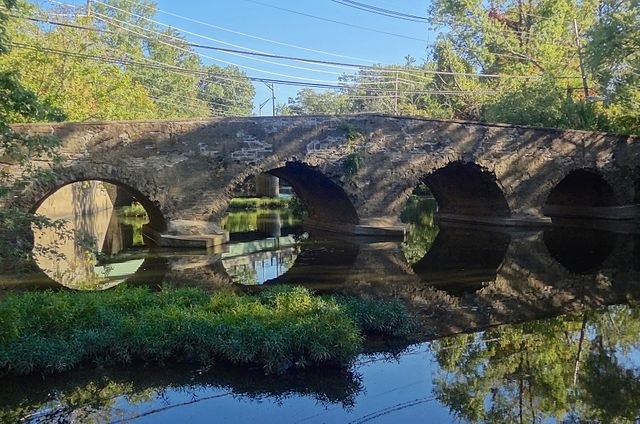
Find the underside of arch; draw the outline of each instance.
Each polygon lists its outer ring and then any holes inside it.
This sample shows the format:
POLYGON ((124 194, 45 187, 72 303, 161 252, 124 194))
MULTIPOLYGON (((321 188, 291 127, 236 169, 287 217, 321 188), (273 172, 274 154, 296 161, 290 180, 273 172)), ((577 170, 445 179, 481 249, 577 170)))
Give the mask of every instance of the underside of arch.
POLYGON ((510 217, 510 209, 503 193, 494 174, 473 163, 452 162, 430 174, 423 179, 435 198, 438 205, 439 213, 444 214, 471 216, 510 217))
POLYGON ((358 215, 351 201, 343 189, 316 168, 299 162, 288 162, 285 166, 268 171, 267 173, 282 179, 289 183, 295 193, 305 206, 310 218, 314 220, 328 223, 347 224, 359 224, 358 215))
MULTIPOLYGON (((56 184, 48 188, 43 195, 39 195, 38 198, 28 212, 35 213, 45 200, 63 187, 74 183, 86 181, 98 181, 111 184, 121 189, 129 196, 141 204, 144 208, 149 218, 149 225, 157 231, 162 231, 166 229, 166 222, 164 217, 157 205, 146 196, 136 189, 128 185, 116 180, 101 178, 79 178, 56 184)), ((112 199, 115 206, 119 202, 118 195, 112 199)))

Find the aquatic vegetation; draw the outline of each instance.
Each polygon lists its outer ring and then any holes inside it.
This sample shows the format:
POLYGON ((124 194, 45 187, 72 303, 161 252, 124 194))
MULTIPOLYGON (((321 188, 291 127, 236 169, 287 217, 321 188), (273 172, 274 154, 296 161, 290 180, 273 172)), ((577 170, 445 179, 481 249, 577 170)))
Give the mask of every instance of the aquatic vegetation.
POLYGON ((396 335, 399 323, 410 321, 406 309, 393 302, 360 301, 356 299, 317 296, 302 287, 281 287, 268 290, 256 295, 221 292, 210 294, 198 289, 163 289, 156 293, 147 288, 118 287, 105 292, 32 292, 10 295, 0 301, 0 371, 11 374, 46 373, 65 371, 85 362, 100 364, 125 363, 137 360, 159 363, 174 361, 209 363, 222 360, 238 364, 260 365, 267 372, 280 372, 292 368, 300 368, 314 364, 348 364, 360 350, 364 333, 373 332, 396 335))

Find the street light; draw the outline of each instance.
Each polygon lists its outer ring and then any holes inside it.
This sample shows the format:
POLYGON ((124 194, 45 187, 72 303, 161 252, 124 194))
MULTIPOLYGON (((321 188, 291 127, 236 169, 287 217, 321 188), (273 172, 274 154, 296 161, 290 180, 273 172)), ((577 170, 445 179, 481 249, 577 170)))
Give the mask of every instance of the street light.
POLYGON ((262 116, 262 112, 261 114, 262 109, 266 104, 272 100, 273 99, 269 98, 263 102, 259 105, 259 116, 262 116))

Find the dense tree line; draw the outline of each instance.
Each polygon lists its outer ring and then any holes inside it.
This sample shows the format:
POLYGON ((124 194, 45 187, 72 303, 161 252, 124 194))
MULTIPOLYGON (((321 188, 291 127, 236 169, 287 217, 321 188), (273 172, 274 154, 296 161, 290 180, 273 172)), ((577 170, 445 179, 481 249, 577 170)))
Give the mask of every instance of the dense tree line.
MULTIPOLYGON (((66 8, 42 10, 32 3, 18 3, 5 29, 12 47, 11 51, 0 59, 0 69, 13 70, 23 86, 35 94, 41 102, 62 111, 71 121, 126 119, 158 119, 215 116, 242 116, 251 114, 254 88, 243 72, 236 68, 205 65, 179 32, 155 23, 156 4, 148 1, 133 2, 121 0, 111 0, 93 4, 90 15, 80 8, 70 10, 66 8), (62 24, 46 24, 46 20, 62 24)), ((23 121, 24 117, 12 116, 10 122, 23 121)))
POLYGON ((356 75, 343 77, 345 88, 321 93, 306 89, 280 108, 284 114, 351 113, 370 111, 422 116, 630 133, 640 133, 640 4, 638 0, 537 0, 525 1, 503 0, 489 4, 480 0, 436 0, 431 4, 429 18, 432 26, 442 31, 437 40, 430 48, 430 58, 420 65, 410 56, 403 65, 384 65, 362 70, 356 75))

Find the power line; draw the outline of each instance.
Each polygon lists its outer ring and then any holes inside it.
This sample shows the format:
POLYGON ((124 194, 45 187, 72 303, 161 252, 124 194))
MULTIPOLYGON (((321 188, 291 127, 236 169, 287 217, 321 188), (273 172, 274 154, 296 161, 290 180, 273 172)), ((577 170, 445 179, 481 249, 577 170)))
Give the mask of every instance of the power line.
MULTIPOLYGON (((195 19, 159 9, 156 9, 157 12, 208 27, 219 30, 270 43, 293 48, 314 53, 317 53, 329 56, 372 63, 376 63, 377 61, 338 54, 321 50, 314 49, 306 47, 274 40, 230 29, 195 19)), ((270 55, 270 53, 251 49, 252 52, 270 55)), ((131 0, 124 0, 127 1, 131 4, 131 0)))
MULTIPOLYGON (((20 43, 10 42, 9 44, 13 47, 26 49, 77 58, 86 59, 120 65, 132 65, 181 73, 191 74, 203 77, 211 77, 231 81, 240 81, 243 79, 234 79, 230 77, 224 77, 205 71, 189 69, 171 65, 158 65, 150 63, 146 63, 128 59, 115 58, 61 50, 34 45, 29 45, 20 43)), ((355 87, 347 85, 320 84, 297 81, 274 79, 251 77, 246 77, 248 80, 262 83, 303 87, 326 89, 343 90, 355 87)), ((427 90, 407 90, 399 89, 397 92, 401 94, 417 94, 450 95, 479 93, 482 94, 489 94, 494 93, 489 91, 449 91, 427 90)), ((394 93, 394 89, 374 88, 370 89, 379 92, 394 93)))
POLYGON ((377 7, 363 3, 350 0, 329 0, 338 4, 364 11, 378 15, 419 23, 428 23, 427 18, 422 16, 408 14, 388 9, 377 7))
POLYGON ((427 42, 427 40, 415 37, 408 36, 390 32, 379 30, 373 28, 365 27, 348 23, 326 18, 289 9, 265 3, 255 0, 242 0, 244 1, 275 9, 284 11, 302 16, 304 16, 324 21, 364 30, 383 34, 416 41, 427 42))
MULTIPOLYGON (((199 53, 200 56, 222 63, 233 66, 280 77, 297 79, 311 82, 324 83, 328 82, 331 83, 331 81, 321 80, 311 78, 301 77, 279 73, 244 65, 242 65, 199 53)), ((159 25, 171 28, 171 26, 133 13, 127 12, 131 14, 131 15, 159 25)), ((126 12, 124 10, 96 0, 92 0, 96 3, 101 4, 119 11, 126 12)), ((100 15, 98 19, 105 21, 105 19, 117 21, 122 23, 123 22, 94 12, 94 15, 100 15)), ((156 41, 178 49, 187 51, 186 49, 166 43, 160 40, 156 40, 156 41)), ((156 31, 149 30, 130 23, 124 23, 127 25, 145 30, 145 31, 154 32, 156 31)), ((135 34, 142 35, 129 28, 124 28, 120 27, 135 34)), ((176 37, 167 36, 167 34, 156 33, 168 38, 174 38, 176 37)), ((188 52, 193 53, 192 51, 188 50, 188 52)), ((179 40, 183 42, 185 40, 179 40)))
MULTIPOLYGON (((231 49, 189 42, 179 39, 180 43, 189 47, 206 49, 216 51, 236 53, 240 55, 257 56, 319 64, 334 65, 340 66, 346 69, 353 68, 379 73, 400 73, 404 75, 416 76, 433 75, 452 75, 483 78, 513 78, 536 79, 540 78, 541 74, 529 75, 489 74, 462 72, 439 71, 423 69, 387 68, 343 62, 326 61, 314 59, 263 53, 252 51, 231 49)), ((108 30, 80 25, 60 22, 24 16, 12 15, 14 17, 59 26, 104 33, 116 34, 116 32, 108 30)), ((145 30, 151 32, 156 35, 167 38, 171 37, 159 32, 146 29, 145 30)), ((146 40, 154 40, 147 36, 133 32, 137 36, 146 40)), ((571 76, 554 76, 551 78, 580 78, 571 76)), ((512 55, 504 55, 520 59, 525 59, 524 57, 512 55)), ((114 24, 113 25, 127 31, 131 31, 114 24)), ((119 22, 125 22, 109 18, 107 19, 119 22)), ((410 82, 401 78, 400 82, 410 82)), ((498 55, 503 55, 505 54, 491 53, 498 55)), ((170 45, 174 48, 179 46, 170 45)), ((142 27, 132 25, 138 28, 142 27)))
MULTIPOLYGON (((149 38, 130 29, 113 23, 116 22, 160 36, 164 38, 169 38, 180 41, 180 44, 187 45, 191 47, 201 48, 205 48, 204 46, 186 42, 186 41, 172 36, 148 29, 98 13, 98 12, 92 13, 100 20, 104 22, 115 26, 126 31, 129 31, 143 38, 149 38)), ((336 75, 343 75, 339 72, 320 70, 275 62, 267 60, 250 57, 250 59, 261 62, 301 70, 336 75)), ((246 57, 247 55, 254 56, 251 52, 241 51, 229 49, 217 48, 211 48, 219 51, 236 56, 246 57)), ((197 36, 221 43, 226 44, 230 44, 224 42, 190 32, 179 28, 174 29, 184 32, 188 34, 197 36)), ((238 67, 244 66, 236 64, 206 56, 202 56, 238 67)), ((261 72, 267 72, 269 71, 257 70, 261 72)), ((174 46, 176 49, 180 46, 174 46)), ((168 27, 166 24, 161 24, 168 27)), ((197 54, 197 52, 191 52, 197 54)))

